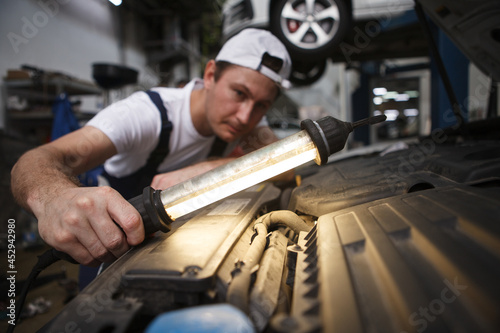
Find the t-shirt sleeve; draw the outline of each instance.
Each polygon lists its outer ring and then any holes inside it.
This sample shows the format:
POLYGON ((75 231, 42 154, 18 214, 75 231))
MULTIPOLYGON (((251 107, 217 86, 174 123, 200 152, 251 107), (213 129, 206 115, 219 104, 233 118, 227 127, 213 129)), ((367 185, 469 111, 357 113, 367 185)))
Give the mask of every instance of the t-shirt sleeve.
POLYGON ((118 153, 151 151, 156 146, 161 128, 161 117, 156 107, 144 92, 136 92, 130 96, 107 107, 95 115, 86 125, 96 127, 106 134, 116 147, 118 153))

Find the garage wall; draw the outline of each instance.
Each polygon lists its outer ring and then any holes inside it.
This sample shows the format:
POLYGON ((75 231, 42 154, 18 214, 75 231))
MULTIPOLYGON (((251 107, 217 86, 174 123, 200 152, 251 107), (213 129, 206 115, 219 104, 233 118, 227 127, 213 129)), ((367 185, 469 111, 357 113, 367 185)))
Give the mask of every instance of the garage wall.
MULTIPOLYGON (((88 0, 84 1, 70 0, 0 0, 0 29, 2 37, 0 41, 0 75, 4 77, 8 68, 19 68, 23 63, 49 70, 59 71, 81 79, 92 80, 91 63, 96 62, 105 62, 120 63, 137 69, 141 72, 139 80, 151 80, 151 74, 146 74, 146 56, 140 49, 139 45, 134 45, 134 38, 130 34, 135 32, 133 19, 129 19, 131 15, 126 15, 123 33, 127 41, 122 49, 120 42, 118 24, 118 7, 115 7, 106 0, 88 0)), ((5 127, 5 97, 2 93, 0 104, 0 129, 5 127)))

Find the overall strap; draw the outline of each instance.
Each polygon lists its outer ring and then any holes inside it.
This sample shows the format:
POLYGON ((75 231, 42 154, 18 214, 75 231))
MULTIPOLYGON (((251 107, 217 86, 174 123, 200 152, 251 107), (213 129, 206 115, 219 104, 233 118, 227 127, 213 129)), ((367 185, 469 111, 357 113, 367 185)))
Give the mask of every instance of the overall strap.
POLYGON ((162 126, 158 144, 157 145, 150 155, 144 167, 148 173, 156 174, 158 167, 168 154, 169 152, 169 147, 170 135, 173 127, 172 123, 168 119, 167 111, 161 98, 158 92, 149 90, 146 92, 160 112, 161 116, 162 126))
POLYGON ((158 144, 151 153, 145 165, 134 173, 120 178, 109 175, 105 170, 102 175, 107 179, 111 187, 118 191, 125 199, 129 199, 141 194, 144 187, 149 186, 153 178, 156 174, 158 168, 161 163, 169 153, 169 146, 170 136, 173 126, 168 118, 167 111, 159 94, 153 91, 146 91, 146 92, 159 111, 161 116, 162 126, 158 144))

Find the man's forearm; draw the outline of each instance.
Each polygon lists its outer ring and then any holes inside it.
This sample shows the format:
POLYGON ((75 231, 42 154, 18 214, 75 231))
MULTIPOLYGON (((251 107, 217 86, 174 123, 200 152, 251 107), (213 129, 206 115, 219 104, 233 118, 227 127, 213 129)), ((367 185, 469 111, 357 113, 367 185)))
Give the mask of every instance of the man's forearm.
POLYGON ((116 149, 107 136, 99 130, 90 126, 86 126, 52 142, 29 151, 22 156, 11 171, 12 178, 11 185, 13 194, 15 198, 22 206, 31 211, 43 202, 47 202, 60 195, 61 190, 74 188, 79 186, 76 176, 102 163, 108 158, 116 154, 116 149))
POLYGON ((165 189, 172 186, 189 179, 209 171, 217 167, 227 163, 236 158, 228 157, 222 158, 212 159, 197 163, 181 169, 169 172, 156 175, 153 179, 151 186, 156 189, 165 189))
POLYGON ((72 173, 70 168, 59 161, 55 153, 49 148, 43 147, 39 147, 24 154, 14 166, 11 172, 11 190, 16 201, 27 210, 32 211, 39 206, 42 201, 57 194, 59 188, 78 187, 78 180, 72 173))

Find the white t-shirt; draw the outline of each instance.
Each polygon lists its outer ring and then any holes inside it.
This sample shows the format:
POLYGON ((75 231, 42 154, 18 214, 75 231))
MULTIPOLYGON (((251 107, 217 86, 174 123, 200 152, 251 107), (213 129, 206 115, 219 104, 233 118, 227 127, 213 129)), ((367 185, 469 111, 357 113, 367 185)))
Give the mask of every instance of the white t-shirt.
MULTIPOLYGON (((161 128, 161 116, 159 111, 147 94, 143 92, 136 92, 125 99, 113 104, 101 111, 86 124, 95 127, 106 134, 116 147, 118 153, 106 161, 104 167, 107 173, 115 177, 123 177, 133 173, 145 165, 150 154, 158 144, 161 128)), ((157 169, 159 173, 172 171, 206 159, 216 136, 205 137, 198 133, 193 124, 190 111, 190 97, 192 90, 203 88, 203 80, 195 79, 181 89, 160 87, 151 90, 158 92, 167 110, 168 118, 173 126, 170 136, 169 145, 169 153, 157 169)), ((267 122, 264 117, 257 126, 266 126, 267 122)), ((235 145, 229 145, 225 152, 229 152, 235 145)))

